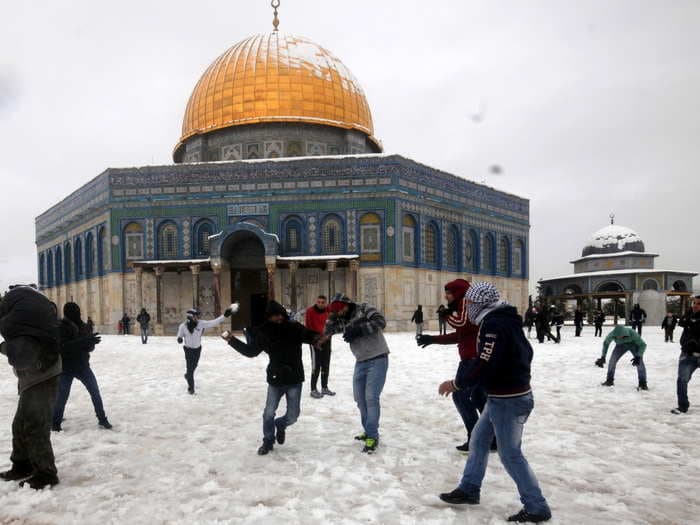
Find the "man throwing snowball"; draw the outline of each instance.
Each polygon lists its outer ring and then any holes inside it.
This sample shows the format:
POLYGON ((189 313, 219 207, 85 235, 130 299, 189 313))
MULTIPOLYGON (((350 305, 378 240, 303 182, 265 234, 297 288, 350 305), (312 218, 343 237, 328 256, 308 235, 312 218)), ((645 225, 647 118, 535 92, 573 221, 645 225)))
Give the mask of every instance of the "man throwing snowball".
POLYGON ((646 369, 642 357, 647 345, 635 329, 628 327, 617 325, 607 336, 604 341, 601 357, 595 362, 596 366, 603 368, 610 343, 614 341, 616 345, 609 361, 606 381, 601 384, 604 386, 614 386, 614 377, 617 363, 624 354, 629 351, 633 357, 631 361, 633 366, 637 367, 638 377, 638 390, 648 390, 647 384, 646 369))

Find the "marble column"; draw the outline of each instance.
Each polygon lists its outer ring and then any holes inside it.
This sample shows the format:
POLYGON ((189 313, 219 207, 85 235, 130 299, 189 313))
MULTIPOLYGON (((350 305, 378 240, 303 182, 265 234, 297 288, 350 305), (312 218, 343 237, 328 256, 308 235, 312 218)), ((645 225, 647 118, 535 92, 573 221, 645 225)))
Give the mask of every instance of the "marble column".
POLYGON ((164 271, 164 266, 155 266, 156 288, 156 324, 162 327, 163 320, 162 319, 162 278, 164 271))
POLYGON ((298 263, 293 261, 289 262, 290 282, 290 307, 293 312, 296 312, 297 308, 297 291, 296 272, 298 268, 298 263))
POLYGON ((352 284, 351 294, 352 294, 351 298, 355 301, 359 301, 359 281, 358 276, 360 264, 359 260, 354 259, 350 261, 349 265, 351 274, 352 284))
POLYGON ((335 295, 335 278, 334 273, 336 269, 337 265, 337 261, 328 261, 326 267, 328 274, 328 297, 331 298, 335 295))
POLYGON ((221 268, 221 264, 218 259, 211 261, 211 265, 213 274, 214 288, 214 313, 217 317, 221 315, 221 285, 220 278, 221 268))
POLYGON ((134 271, 136 279, 137 307, 136 311, 140 313, 143 306, 143 267, 135 267, 134 271))
POLYGON ((192 304, 193 308, 197 309, 199 308, 200 274, 200 264, 192 264, 190 268, 192 275, 192 291, 193 297, 192 304))

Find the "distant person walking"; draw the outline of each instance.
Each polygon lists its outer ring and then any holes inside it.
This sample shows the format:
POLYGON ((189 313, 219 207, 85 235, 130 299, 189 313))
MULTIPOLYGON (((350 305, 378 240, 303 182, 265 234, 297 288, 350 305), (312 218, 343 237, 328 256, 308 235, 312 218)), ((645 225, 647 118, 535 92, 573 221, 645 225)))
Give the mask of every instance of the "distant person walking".
POLYGON ((599 310, 595 313, 594 318, 594 324, 595 330, 594 337, 602 337, 602 327, 605 322, 605 316, 603 312, 599 310))
POLYGON ((530 338, 531 334, 532 327, 535 325, 535 321, 538 313, 538 310, 534 305, 527 310, 525 317, 524 324, 527 328, 527 337, 530 338))
POLYGON ((94 323, 90 316, 88 316, 86 321, 86 325, 89 333, 92 334, 94 333, 94 323))
POLYGON ((678 322, 678 318, 669 311, 664 318, 661 326, 665 333, 665 342, 673 342, 673 336, 675 328, 678 322))
POLYGON ((145 308, 142 308, 136 319, 139 324, 140 328, 140 333, 142 344, 146 344, 148 340, 150 323, 150 315, 145 308))
POLYGON ((584 314, 580 309, 576 309, 574 316, 575 333, 575 337, 580 337, 584 323, 584 314))
POLYGON ((677 389, 678 406, 670 412, 677 414, 685 413, 689 410, 688 388, 688 384, 694 372, 700 365, 700 295, 696 295, 693 299, 691 311, 685 314, 679 323, 683 330, 680 341, 681 347, 681 353, 678 366, 677 389))
POLYGON ((646 320, 647 315, 645 311, 641 308, 639 304, 635 304, 631 312, 630 317, 630 321, 633 328, 635 328, 640 336, 642 335, 642 327, 646 320))
POLYGON ((129 335, 130 333, 130 325, 131 319, 125 311, 121 320, 122 330, 123 335, 129 335))
POLYGON ((556 327, 556 343, 561 343, 561 330, 564 324, 564 314, 556 310, 553 310, 552 320, 551 324, 556 327))
POLYGON ((411 319, 411 322, 415 323, 416 327, 416 338, 418 338, 422 335, 423 331, 423 324, 424 320, 422 308, 422 305, 418 305, 416 310, 415 310, 411 319))
POLYGON ((446 307, 442 304, 440 304, 436 312, 438 316, 439 335, 447 334, 447 316, 451 315, 446 307))
MULTIPOLYGON (((312 365, 311 386, 310 396, 318 400, 325 395, 333 397, 336 393, 329 389, 329 375, 331 356, 331 340, 329 339, 319 346, 310 345, 312 365), (321 379, 321 392, 317 389, 319 374, 321 379)), ((329 315, 326 295, 319 295, 316 300, 315 304, 307 308, 304 317, 304 324, 307 329, 322 335, 329 315)))

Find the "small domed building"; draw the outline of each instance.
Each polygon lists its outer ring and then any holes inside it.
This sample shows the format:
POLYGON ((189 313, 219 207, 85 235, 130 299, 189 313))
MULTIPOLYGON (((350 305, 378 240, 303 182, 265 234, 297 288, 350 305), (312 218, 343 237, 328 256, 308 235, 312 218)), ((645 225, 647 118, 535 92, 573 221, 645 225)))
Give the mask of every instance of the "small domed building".
POLYGON ((558 303, 575 300, 578 307, 590 312, 595 308, 600 310, 603 299, 623 301, 627 311, 637 302, 647 313, 647 323, 660 325, 667 310, 667 300, 669 296, 679 296, 681 301, 681 310, 685 311, 687 300, 693 289, 692 281, 696 273, 670 270, 654 269, 654 259, 659 255, 647 252, 643 240, 634 230, 614 223, 614 215, 610 224, 594 233, 584 247, 580 257, 570 262, 574 265, 574 274, 539 280, 542 296, 549 302, 558 303))
POLYGON ((157 333, 172 333, 187 309, 196 306, 209 318, 233 300, 241 301, 241 313, 233 318, 233 329, 257 323, 266 300, 273 297, 296 311, 312 303, 317 294, 344 291, 359 300, 376 304, 387 316, 390 330, 407 329, 416 303, 431 313, 442 301, 444 283, 460 276, 495 281, 508 300, 522 308, 528 297, 529 202, 523 199, 429 167, 400 155, 386 154, 375 134, 370 108, 360 84, 345 65, 329 51, 306 38, 284 34, 276 30, 271 33, 256 35, 237 43, 214 60, 196 84, 185 110, 181 135, 173 149, 174 164, 128 168, 109 168, 35 219, 40 287, 57 303, 76 300, 101 332, 112 333, 125 312, 133 319, 142 306, 150 311, 157 333))

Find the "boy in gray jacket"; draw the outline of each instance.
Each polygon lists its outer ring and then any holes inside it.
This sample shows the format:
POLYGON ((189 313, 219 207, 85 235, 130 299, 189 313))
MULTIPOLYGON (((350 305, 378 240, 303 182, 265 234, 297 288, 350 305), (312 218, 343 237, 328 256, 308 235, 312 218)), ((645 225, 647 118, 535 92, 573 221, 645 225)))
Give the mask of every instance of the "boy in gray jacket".
POLYGON ((355 438, 364 442, 363 453, 373 453, 376 449, 379 438, 380 396, 385 383, 388 367, 388 359, 389 349, 382 332, 386 324, 384 316, 375 308, 365 303, 357 304, 339 292, 333 298, 329 306, 330 314, 325 326, 324 335, 327 341, 333 334, 343 334, 343 339, 349 343, 356 360, 353 378, 353 388, 354 398, 359 409, 364 432, 355 438))

